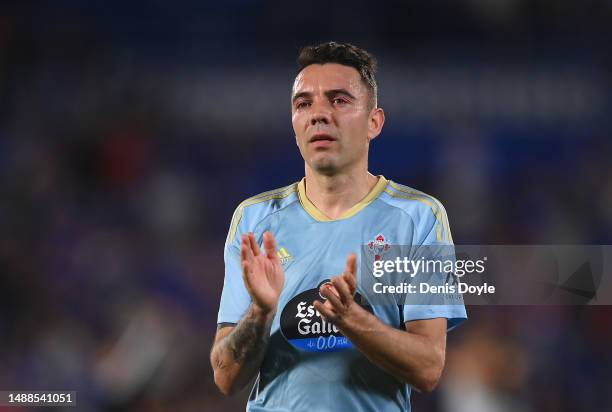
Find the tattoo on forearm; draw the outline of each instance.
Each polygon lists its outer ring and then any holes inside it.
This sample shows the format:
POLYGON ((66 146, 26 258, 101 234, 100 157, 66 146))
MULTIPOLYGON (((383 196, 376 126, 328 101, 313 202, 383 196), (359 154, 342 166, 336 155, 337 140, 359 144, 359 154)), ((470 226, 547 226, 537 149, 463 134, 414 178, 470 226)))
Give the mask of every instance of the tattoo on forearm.
POLYGON ((214 369, 216 369, 220 370, 225 369, 227 365, 224 363, 220 356, 216 355, 218 356, 215 356, 214 361, 215 366, 214 369))
POLYGON ((227 347, 231 353, 234 360, 238 363, 242 363, 246 360, 255 360, 261 353, 266 346, 269 339, 269 325, 263 324, 255 319, 251 316, 247 315, 238 325, 227 338, 227 347))

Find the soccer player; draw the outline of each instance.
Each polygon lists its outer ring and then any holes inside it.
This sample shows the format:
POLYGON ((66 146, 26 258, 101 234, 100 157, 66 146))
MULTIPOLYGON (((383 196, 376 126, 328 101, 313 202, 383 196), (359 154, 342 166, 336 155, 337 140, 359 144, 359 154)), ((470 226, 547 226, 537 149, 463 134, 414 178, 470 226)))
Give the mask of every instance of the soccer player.
POLYGON ((293 85, 291 100, 292 122, 297 144, 305 162, 305 176, 300 182, 247 199, 235 210, 225 245, 225 278, 218 317, 218 329, 211 355, 216 384, 224 394, 232 394, 257 376, 246 409, 253 411, 410 411, 410 388, 429 393, 436 386, 444 367, 447 331, 466 318, 464 305, 377 305, 366 302, 359 277, 357 252, 368 245, 378 260, 391 243, 406 245, 452 245, 452 240, 444 208, 435 198, 368 172, 369 143, 381 133, 385 118, 383 110, 377 106, 376 61, 368 52, 349 44, 330 42, 302 49, 298 59, 299 71, 293 85))

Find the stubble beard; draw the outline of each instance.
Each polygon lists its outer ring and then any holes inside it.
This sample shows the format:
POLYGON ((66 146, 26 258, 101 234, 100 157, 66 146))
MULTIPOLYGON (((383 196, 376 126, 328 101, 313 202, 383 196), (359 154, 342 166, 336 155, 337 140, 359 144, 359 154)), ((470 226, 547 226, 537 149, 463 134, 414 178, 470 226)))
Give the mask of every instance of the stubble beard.
POLYGON ((338 159, 334 159, 334 156, 327 154, 316 154, 314 158, 309 164, 312 170, 320 174, 327 176, 332 176, 339 173, 341 168, 339 164, 338 159))

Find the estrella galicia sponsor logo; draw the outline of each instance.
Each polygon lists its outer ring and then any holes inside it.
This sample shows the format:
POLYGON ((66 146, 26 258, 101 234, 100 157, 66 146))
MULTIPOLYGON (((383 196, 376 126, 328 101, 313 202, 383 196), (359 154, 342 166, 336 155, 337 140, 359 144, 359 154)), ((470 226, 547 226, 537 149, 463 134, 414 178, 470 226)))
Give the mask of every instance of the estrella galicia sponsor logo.
MULTIPOLYGON (((319 293, 319 287, 330 280, 324 280, 315 288, 307 290, 293 297, 285 306, 281 314, 281 332, 290 344, 300 350, 311 352, 329 352, 342 350, 353 347, 349 339, 345 337, 335 325, 325 320, 319 312, 314 309, 313 302, 317 300, 322 302, 326 301, 319 293)), ((357 293, 354 300, 359 303, 367 310, 372 312, 371 306, 363 303, 364 299, 357 293)))

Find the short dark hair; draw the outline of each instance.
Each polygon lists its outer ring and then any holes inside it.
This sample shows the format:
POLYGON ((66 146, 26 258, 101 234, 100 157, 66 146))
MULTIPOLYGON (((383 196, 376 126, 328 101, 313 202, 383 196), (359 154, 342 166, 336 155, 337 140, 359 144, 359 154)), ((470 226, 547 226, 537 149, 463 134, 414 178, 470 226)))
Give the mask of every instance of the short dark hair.
POLYGON ((359 73, 370 94, 372 107, 376 107, 377 103, 377 94, 378 88, 375 76, 377 67, 377 61, 375 57, 365 50, 348 43, 340 43, 331 41, 317 45, 303 47, 300 51, 297 61, 298 65, 298 73, 308 66, 314 64, 335 63, 355 68, 359 73))

